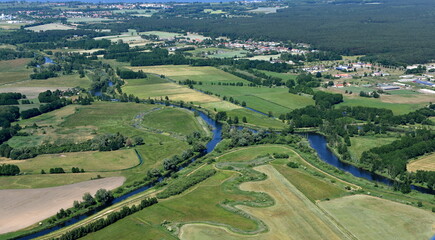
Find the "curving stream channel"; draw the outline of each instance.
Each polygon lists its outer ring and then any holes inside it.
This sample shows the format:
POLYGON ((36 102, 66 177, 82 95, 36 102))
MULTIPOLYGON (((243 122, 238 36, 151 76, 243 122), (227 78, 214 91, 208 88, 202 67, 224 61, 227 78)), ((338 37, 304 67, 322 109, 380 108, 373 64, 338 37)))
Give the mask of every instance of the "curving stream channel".
MULTIPOLYGON (((355 176, 390 185, 394 184, 394 181, 382 176, 375 174, 340 161, 327 147, 327 142, 324 136, 314 133, 307 133, 303 135, 307 137, 311 146, 317 153, 321 160, 355 176)), ((190 110, 197 112, 202 119, 209 125, 213 127, 212 131, 213 135, 212 139, 207 143, 205 154, 213 151, 217 144, 222 140, 221 136, 222 130, 222 124, 216 121, 200 111, 191 108, 190 110)), ((40 231, 24 237, 18 238, 23 240, 32 239, 43 236, 47 234, 71 225, 76 223, 100 211, 109 206, 105 206, 97 209, 87 214, 76 217, 67 221, 61 225, 60 225, 40 231)), ((138 189, 120 197, 114 199, 110 206, 126 199, 130 197, 145 191, 152 187, 154 185, 149 185, 138 189)), ((435 194, 434 190, 427 189, 422 187, 412 186, 412 189, 425 193, 431 194, 435 194)), ((160 181, 164 179, 159 179, 160 181)))

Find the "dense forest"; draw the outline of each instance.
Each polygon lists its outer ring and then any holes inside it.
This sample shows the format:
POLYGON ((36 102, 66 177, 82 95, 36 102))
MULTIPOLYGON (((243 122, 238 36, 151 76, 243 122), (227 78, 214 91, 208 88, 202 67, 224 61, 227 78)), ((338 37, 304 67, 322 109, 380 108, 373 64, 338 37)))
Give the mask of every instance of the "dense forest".
MULTIPOLYGON (((379 61, 385 64, 398 65, 427 62, 435 58, 435 31, 435 23, 433 13, 435 9, 435 3, 430 0, 417 0, 413 1, 400 0, 396 1, 385 1, 381 4, 345 4, 341 5, 321 3, 300 5, 294 5, 275 14, 262 15, 246 18, 200 19, 171 17, 133 18, 126 23, 110 25, 115 32, 122 32, 129 28, 133 28, 139 31, 156 30, 179 31, 191 31, 203 33, 214 37, 223 36, 242 39, 252 38, 262 40, 275 40, 299 42, 307 42, 320 49, 334 52, 345 55, 368 55, 365 60, 379 61)), ((107 28, 107 25, 101 25, 100 28, 107 28)))

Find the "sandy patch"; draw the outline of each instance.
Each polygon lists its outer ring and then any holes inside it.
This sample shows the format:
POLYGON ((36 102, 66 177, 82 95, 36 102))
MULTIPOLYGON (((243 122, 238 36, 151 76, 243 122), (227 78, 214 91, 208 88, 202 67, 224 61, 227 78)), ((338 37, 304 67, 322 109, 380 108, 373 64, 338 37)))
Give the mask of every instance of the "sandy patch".
POLYGON ((35 189, 22 189, 0 190, 0 234, 19 230, 29 226, 56 214, 62 208, 66 209, 72 207, 74 200, 81 200, 84 193, 88 192, 93 195, 97 190, 102 188, 109 189, 113 189, 122 185, 125 180, 123 177, 111 177, 101 179, 83 182, 59 187, 35 189))

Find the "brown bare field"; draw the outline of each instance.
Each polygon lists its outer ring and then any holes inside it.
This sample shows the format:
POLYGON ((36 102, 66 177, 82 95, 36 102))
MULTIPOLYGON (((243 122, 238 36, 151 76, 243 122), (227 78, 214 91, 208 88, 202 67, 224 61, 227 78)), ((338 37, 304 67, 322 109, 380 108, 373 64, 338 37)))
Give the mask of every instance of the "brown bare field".
POLYGON ((434 171, 435 171, 435 153, 432 153, 432 154, 425 156, 422 157, 416 160, 410 162, 407 166, 407 170, 410 172, 416 172, 417 170, 434 171))
POLYGON ((414 207, 398 203, 383 199, 365 195, 353 195, 319 203, 319 205, 323 208, 344 226, 348 230, 352 232, 358 239, 381 239, 385 240, 389 239, 393 240, 402 239, 429 239, 434 235, 435 221, 435 215, 427 211, 414 207))
POLYGON ((269 177, 264 181, 243 183, 239 188, 246 191, 258 191, 268 193, 275 201, 274 206, 265 208, 259 208, 244 206, 238 206, 236 207, 262 220, 269 228, 268 232, 252 236, 242 235, 231 233, 227 230, 220 227, 201 225, 198 229, 194 224, 182 226, 179 237, 183 239, 250 239, 347 239, 351 237, 343 233, 341 229, 336 225, 313 203, 307 198, 280 174, 276 169, 269 165, 263 165, 254 169, 264 173, 269 177))
POLYGON ((88 192, 93 195, 97 190, 102 188, 109 189, 113 189, 122 185, 125 180, 125 177, 113 177, 106 178, 57 187, 37 189, 22 189, 0 190, 0 234, 14 231, 22 229, 45 219, 57 213, 62 208, 66 209, 72 207, 74 200, 81 200, 84 193, 88 192))

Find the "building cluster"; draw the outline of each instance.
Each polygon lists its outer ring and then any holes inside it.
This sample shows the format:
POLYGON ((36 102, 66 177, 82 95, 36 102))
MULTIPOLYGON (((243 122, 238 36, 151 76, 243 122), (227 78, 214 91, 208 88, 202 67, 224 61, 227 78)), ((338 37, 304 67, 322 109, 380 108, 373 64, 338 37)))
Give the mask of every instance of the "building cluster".
POLYGON ((279 42, 258 41, 249 40, 245 41, 229 41, 218 44, 227 48, 240 48, 253 51, 253 53, 258 54, 266 53, 269 52, 274 51, 280 53, 288 53, 292 52, 292 48, 287 47, 283 46, 283 44, 279 42))

